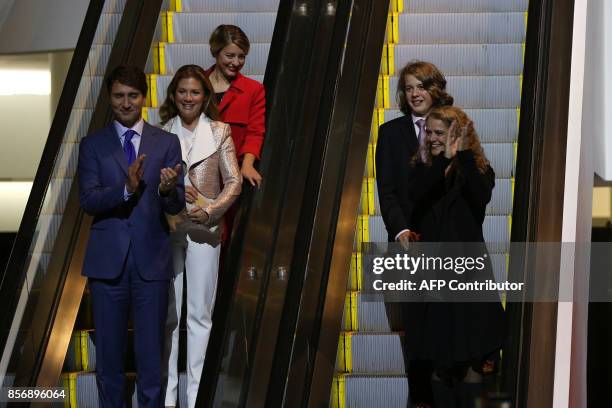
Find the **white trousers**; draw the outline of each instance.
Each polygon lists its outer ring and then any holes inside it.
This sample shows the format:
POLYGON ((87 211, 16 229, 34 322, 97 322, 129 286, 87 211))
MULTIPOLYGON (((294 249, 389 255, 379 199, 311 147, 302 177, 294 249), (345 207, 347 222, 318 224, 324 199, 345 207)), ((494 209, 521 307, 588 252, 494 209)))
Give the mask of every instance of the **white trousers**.
POLYGON ((191 241, 188 236, 185 242, 173 242, 173 261, 175 273, 174 283, 170 286, 170 290, 166 328, 166 348, 168 357, 168 381, 166 390, 165 401, 166 406, 177 406, 178 378, 177 366, 179 349, 179 329, 181 317, 181 308, 183 296, 183 280, 186 279, 187 313, 186 319, 187 327, 187 406, 191 408, 195 406, 199 383, 211 330, 212 324, 212 315, 215 299, 218 277, 220 245, 214 246, 204 243, 198 243, 191 241))

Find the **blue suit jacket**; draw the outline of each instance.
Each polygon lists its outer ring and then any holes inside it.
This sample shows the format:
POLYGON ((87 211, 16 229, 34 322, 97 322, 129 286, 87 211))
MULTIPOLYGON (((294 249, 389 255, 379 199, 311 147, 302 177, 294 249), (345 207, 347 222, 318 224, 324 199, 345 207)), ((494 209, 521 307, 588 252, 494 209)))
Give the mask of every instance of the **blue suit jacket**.
POLYGON ((139 188, 128 201, 124 201, 124 188, 127 177, 127 161, 118 136, 112 124, 85 137, 81 142, 78 166, 78 180, 81 205, 85 212, 94 217, 84 261, 82 274, 91 278, 110 279, 116 278, 121 272, 130 246, 140 277, 149 280, 163 280, 172 278, 172 262, 168 227, 163 213, 177 214, 185 206, 183 176, 179 174, 176 190, 166 197, 161 197, 158 192, 161 169, 181 163, 181 148, 177 136, 145 123, 141 137, 138 155, 145 154, 144 164, 144 174, 139 188))

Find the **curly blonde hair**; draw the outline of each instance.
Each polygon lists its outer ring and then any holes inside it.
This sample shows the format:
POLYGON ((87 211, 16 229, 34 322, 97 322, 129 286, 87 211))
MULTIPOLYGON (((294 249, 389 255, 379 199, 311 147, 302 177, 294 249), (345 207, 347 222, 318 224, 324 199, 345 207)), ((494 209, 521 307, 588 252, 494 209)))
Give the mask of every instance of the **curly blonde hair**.
MULTIPOLYGON (((471 150, 474 155, 476 165, 480 172, 484 174, 490 165, 490 163, 485 154, 478 135, 471 120, 463 110, 457 107, 451 106, 439 106, 434 108, 427 116, 427 120, 434 119, 442 121, 446 126, 450 128, 452 123, 456 122, 454 137, 459 136, 462 128, 466 128, 465 138, 467 143, 464 150, 471 150)), ((431 165, 432 156, 431 153, 431 144, 428 139, 426 144, 420 147, 413 160, 417 161, 421 161, 421 151, 425 149, 425 154, 426 160, 424 164, 431 165)))

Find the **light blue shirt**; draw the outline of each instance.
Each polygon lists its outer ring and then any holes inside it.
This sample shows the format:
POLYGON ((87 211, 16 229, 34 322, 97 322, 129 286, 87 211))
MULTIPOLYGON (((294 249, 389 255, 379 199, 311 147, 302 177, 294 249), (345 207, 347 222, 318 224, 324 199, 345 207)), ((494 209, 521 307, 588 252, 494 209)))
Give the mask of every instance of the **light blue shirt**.
MULTIPOLYGON (((144 120, 141 118, 135 125, 130 128, 124 126, 116 120, 113 123, 121 144, 123 148, 125 140, 125 132, 131 129, 137 133, 131 137, 133 138, 131 140, 135 150, 136 156, 137 158, 142 134, 144 126, 144 120)), ((132 194, 127 191, 127 187, 124 186, 124 200, 128 201, 132 194)))

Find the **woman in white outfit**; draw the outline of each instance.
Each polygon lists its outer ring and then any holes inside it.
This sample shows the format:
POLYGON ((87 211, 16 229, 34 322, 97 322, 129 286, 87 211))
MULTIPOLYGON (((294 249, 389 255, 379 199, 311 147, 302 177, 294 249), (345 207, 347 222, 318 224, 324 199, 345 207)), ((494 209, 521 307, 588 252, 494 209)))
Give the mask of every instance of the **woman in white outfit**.
POLYGON ((178 135, 181 145, 185 172, 185 187, 186 209, 177 216, 167 217, 172 234, 175 278, 170 290, 167 324, 168 378, 165 400, 165 406, 177 406, 178 378, 177 366, 179 342, 179 329, 184 286, 186 290, 187 316, 187 407, 194 407, 212 324, 212 316, 218 276, 221 237, 223 225, 223 215, 240 194, 242 181, 229 125, 218 121, 218 112, 214 97, 214 91, 202 68, 196 65, 185 65, 178 70, 168 87, 166 99, 159 111, 163 129, 178 135))

